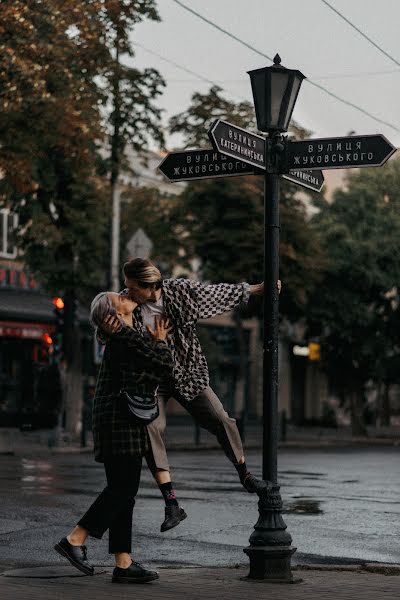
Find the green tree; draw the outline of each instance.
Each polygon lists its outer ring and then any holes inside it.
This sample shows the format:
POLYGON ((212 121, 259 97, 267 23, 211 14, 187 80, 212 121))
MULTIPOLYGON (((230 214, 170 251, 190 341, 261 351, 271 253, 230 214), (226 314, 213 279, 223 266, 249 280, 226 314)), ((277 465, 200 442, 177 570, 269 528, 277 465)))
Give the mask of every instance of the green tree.
POLYGON ((174 116, 170 120, 170 132, 183 134, 185 138, 186 146, 203 147, 210 147, 210 141, 207 134, 208 129, 211 127, 213 121, 217 119, 224 119, 236 125, 244 128, 248 127, 252 129, 256 129, 254 109, 252 105, 246 101, 235 103, 224 98, 221 93, 222 89, 217 86, 212 86, 206 95, 197 92, 192 95, 191 104, 186 111, 174 116))
POLYGON ((142 153, 148 146, 149 139, 154 139, 162 146, 164 139, 161 123, 161 111, 154 101, 162 92, 165 83, 157 70, 148 68, 142 71, 131 65, 134 55, 131 39, 132 29, 144 19, 159 20, 154 0, 127 0, 123 2, 119 0, 107 0, 105 3, 104 18, 107 34, 107 44, 110 50, 110 60, 105 71, 103 85, 109 111, 107 128, 110 150, 108 162, 111 187, 111 217, 112 221, 111 236, 111 289, 118 287, 119 271, 119 238, 120 226, 119 209, 120 197, 119 180, 121 172, 132 170, 126 155, 127 146, 142 153))
POLYGON ((312 219, 328 259, 324 269, 322 282, 313 295, 310 305, 310 335, 318 336, 321 342, 323 365, 336 392, 343 398, 350 409, 354 434, 365 434, 365 385, 370 380, 380 383, 390 381, 394 374, 394 365, 398 363, 400 354, 398 289, 400 277, 400 254, 398 242, 400 234, 400 160, 394 160, 381 169, 365 169, 349 177, 346 190, 341 190, 336 193, 332 204, 321 201, 319 205, 320 212, 312 219))
POLYGON ((0 45, 2 50, 0 132, 1 202, 19 212, 19 245, 28 266, 48 291, 63 292, 66 302, 65 310, 70 317, 65 337, 66 389, 66 403, 76 407, 74 419, 66 425, 71 434, 77 432, 82 391, 80 330, 72 318, 76 298, 86 299, 97 285, 103 269, 102 260, 106 255, 105 215, 106 205, 98 170, 99 159, 97 147, 103 136, 99 107, 103 98, 95 81, 109 58, 101 18, 102 2, 94 0, 83 4, 77 0, 38 2, 6 1, 0 4, 0 45))

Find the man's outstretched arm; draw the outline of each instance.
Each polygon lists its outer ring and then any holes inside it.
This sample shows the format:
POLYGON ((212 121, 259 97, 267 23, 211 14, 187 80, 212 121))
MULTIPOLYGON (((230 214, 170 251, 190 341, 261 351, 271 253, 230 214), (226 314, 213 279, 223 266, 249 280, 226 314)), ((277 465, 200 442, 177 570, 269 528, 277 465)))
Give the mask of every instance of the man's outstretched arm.
MULTIPOLYGON (((262 295, 264 290, 264 283, 251 285, 247 283, 233 284, 222 283, 218 284, 205 284, 200 282, 189 280, 176 280, 183 294, 188 293, 190 298, 194 301, 196 307, 195 314, 190 314, 194 321, 215 316, 234 309, 237 306, 248 301, 250 295, 262 295)), ((279 290, 280 282, 277 282, 279 290)))

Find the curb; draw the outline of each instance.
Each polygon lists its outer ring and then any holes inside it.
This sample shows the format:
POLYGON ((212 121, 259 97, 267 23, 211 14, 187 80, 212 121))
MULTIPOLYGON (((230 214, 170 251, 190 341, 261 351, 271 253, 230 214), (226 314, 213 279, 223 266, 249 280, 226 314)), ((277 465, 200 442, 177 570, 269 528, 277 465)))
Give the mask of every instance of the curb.
MULTIPOLYGON (((400 447, 400 438, 355 438, 347 440, 328 440, 324 439, 312 440, 295 440, 278 443, 278 449, 290 449, 318 450, 332 449, 355 448, 390 447, 400 447)), ((67 454, 88 454, 93 452, 93 446, 82 447, 73 445, 49 448, 41 444, 36 445, 27 447, 22 446, 17 449, 0 450, 0 456, 17 456, 25 453, 28 451, 34 453, 36 452, 54 455, 67 454)), ((191 442, 171 442, 166 444, 168 452, 199 452, 220 450, 219 444, 213 442, 196 446, 191 442)), ((262 450, 262 443, 244 443, 246 451, 253 450, 262 450)))
MULTIPOLYGON (((360 574, 365 573, 373 573, 388 576, 400 576, 400 564, 388 563, 368 563, 364 564, 343 565, 307 564, 300 564, 292 567, 292 571, 352 572, 360 574)), ((40 566, 10 569, 0 573, 0 577, 12 578, 35 579, 46 579, 87 577, 69 565, 58 566, 40 566)), ((158 565, 156 568, 160 570, 187 571, 192 570, 236 570, 244 567, 246 565, 236 564, 223 567, 220 566, 216 567, 192 565, 173 566, 167 565, 158 565)), ((95 576, 112 573, 112 566, 96 565, 97 572, 95 572, 95 576)))
POLYGON ((400 576, 400 564, 390 563, 364 563, 366 564, 342 565, 306 564, 303 565, 299 564, 293 567, 292 570, 325 571, 342 571, 362 573, 372 573, 390 576, 400 576))

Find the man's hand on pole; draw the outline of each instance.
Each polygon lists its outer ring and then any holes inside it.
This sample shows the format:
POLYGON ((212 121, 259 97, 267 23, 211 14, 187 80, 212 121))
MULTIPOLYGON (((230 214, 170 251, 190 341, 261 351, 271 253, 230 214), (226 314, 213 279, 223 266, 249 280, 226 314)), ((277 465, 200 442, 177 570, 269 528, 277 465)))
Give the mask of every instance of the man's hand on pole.
MULTIPOLYGON (((264 291, 264 282, 263 282, 259 284, 250 285, 250 294, 253 295, 263 295, 264 291)), ((282 286, 281 280, 278 280, 276 286, 277 284, 278 293, 280 294, 282 286)))

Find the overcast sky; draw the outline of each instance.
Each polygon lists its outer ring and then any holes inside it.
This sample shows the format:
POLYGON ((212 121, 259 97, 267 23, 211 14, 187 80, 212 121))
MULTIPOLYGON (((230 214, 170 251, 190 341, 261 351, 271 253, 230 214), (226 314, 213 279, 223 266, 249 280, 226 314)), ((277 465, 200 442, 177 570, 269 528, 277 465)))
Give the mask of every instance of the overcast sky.
MULTIPOLYGON (((313 137, 342 136, 353 130, 358 134, 382 133, 394 144, 400 147, 400 68, 340 18, 320 0, 181 0, 188 6, 270 57, 279 53, 285 66, 300 69, 309 80, 321 85, 342 98, 359 106, 376 117, 393 125, 397 130, 382 124, 333 98, 305 81, 302 86, 293 115, 299 124, 311 130, 313 137)), ((248 70, 269 65, 270 61, 240 44, 183 9, 172 0, 157 0, 162 23, 145 23, 138 25, 132 36, 133 41, 153 52, 220 85, 231 100, 252 100, 248 70)), ((396 60, 400 62, 400 0, 328 0, 332 5, 396 60)), ((188 108, 191 96, 195 91, 206 92, 211 85, 136 46, 136 64, 140 67, 151 66, 157 68, 167 81, 167 88, 159 103, 165 110, 165 119, 188 108)), ((170 146, 178 140, 171 139, 170 146)))

